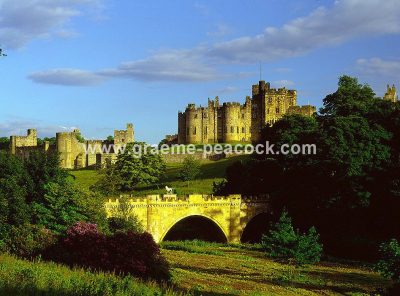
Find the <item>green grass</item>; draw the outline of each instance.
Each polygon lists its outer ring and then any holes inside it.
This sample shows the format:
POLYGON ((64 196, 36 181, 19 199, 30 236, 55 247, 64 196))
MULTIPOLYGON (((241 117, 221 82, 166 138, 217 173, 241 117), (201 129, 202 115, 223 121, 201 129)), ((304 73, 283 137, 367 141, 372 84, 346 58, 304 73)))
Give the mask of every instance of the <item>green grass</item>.
POLYGON ((361 263, 343 263, 323 262, 313 266, 298 268, 271 260, 262 252, 246 245, 229 245, 199 242, 166 242, 162 243, 163 253, 171 265, 174 285, 180 289, 191 291, 198 295, 371 295, 379 289, 388 287, 391 283, 361 263))
POLYGON ((243 295, 373 295, 380 288, 385 289, 393 283, 383 278, 368 267, 360 263, 350 262, 322 262, 313 266, 298 268, 271 260, 262 252, 251 246, 245 245, 232 245, 194 241, 162 243, 162 252, 170 264, 172 276, 171 286, 161 285, 151 282, 143 282, 131 277, 121 277, 111 274, 89 271, 77 268, 73 269, 53 263, 37 261, 33 262, 14 258, 8 255, 0 255, 0 295, 7 295, 28 296, 32 295, 49 296, 58 295, 107 296, 116 295, 120 296, 137 295, 213 295, 220 296, 243 295))
MULTIPOLYGON (((238 156, 222 159, 217 161, 205 160, 201 161, 201 174, 197 180, 191 181, 189 183, 179 180, 178 174, 182 166, 182 163, 167 163, 167 168, 166 173, 161 182, 155 185, 147 185, 139 184, 135 190, 129 193, 137 196, 141 196, 151 194, 165 194, 165 185, 174 188, 179 195, 196 193, 203 194, 211 194, 212 192, 214 182, 219 182, 225 178, 226 168, 237 161, 246 160, 250 157, 243 154, 243 156, 238 156)), ((83 188, 87 189, 91 186, 96 183, 99 178, 98 172, 94 170, 76 170, 74 171, 70 171, 70 173, 78 184, 83 188)))
POLYGON ((22 296, 28 295, 53 296, 80 296, 111 296, 116 295, 120 296, 143 295, 182 295, 173 291, 169 288, 163 288, 154 283, 145 283, 130 277, 123 278, 111 274, 99 273, 94 273, 80 269, 70 269, 66 267, 52 263, 36 262, 31 262, 19 259, 6 255, 0 255, 0 295, 5 295, 22 296))

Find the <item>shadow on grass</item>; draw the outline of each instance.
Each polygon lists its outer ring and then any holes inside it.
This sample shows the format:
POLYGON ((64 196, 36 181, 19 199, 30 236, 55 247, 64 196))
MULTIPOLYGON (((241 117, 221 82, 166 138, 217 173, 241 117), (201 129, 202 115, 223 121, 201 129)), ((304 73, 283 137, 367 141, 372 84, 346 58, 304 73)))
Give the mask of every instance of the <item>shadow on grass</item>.
MULTIPOLYGON (((360 287, 363 283, 371 287, 371 280, 375 282, 373 278, 359 274, 344 274, 337 272, 320 272, 303 270, 302 273, 303 277, 299 276, 294 278, 286 277, 284 272, 282 276, 275 279, 267 279, 259 272, 246 272, 223 268, 215 268, 211 267, 207 268, 176 263, 172 267, 191 271, 196 273, 209 274, 210 276, 217 275, 234 280, 240 280, 257 284, 266 284, 277 285, 283 287, 303 289, 318 293, 325 289, 340 294, 356 293, 369 294, 371 289, 360 287), (340 285, 336 284, 340 281, 340 285)), ((376 290, 383 287, 375 286, 376 290)))

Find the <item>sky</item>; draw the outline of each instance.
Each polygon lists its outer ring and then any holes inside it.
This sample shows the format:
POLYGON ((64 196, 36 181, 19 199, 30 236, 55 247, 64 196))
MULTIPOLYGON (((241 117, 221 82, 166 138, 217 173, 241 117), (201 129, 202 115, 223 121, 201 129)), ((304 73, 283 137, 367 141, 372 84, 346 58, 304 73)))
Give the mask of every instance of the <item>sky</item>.
POLYGON ((298 104, 311 104, 321 107, 323 98, 337 89, 338 78, 345 74, 358 77, 360 83, 368 83, 379 97, 384 95, 388 83, 400 86, 400 0, 294 0, 290 1, 276 0, 195 0, 143 1, 121 0, 0 0, 0 46, 8 56, 0 58, 0 137, 25 134, 27 128, 37 128, 39 137, 52 137, 58 132, 79 128, 86 139, 102 139, 113 134, 114 129, 124 129, 129 121, 134 124, 136 140, 156 144, 167 134, 177 134, 177 113, 184 110, 188 103, 207 105, 207 98, 219 97, 221 101, 244 102, 246 96, 251 94, 251 85, 257 83, 260 77, 274 86, 298 90, 298 104))

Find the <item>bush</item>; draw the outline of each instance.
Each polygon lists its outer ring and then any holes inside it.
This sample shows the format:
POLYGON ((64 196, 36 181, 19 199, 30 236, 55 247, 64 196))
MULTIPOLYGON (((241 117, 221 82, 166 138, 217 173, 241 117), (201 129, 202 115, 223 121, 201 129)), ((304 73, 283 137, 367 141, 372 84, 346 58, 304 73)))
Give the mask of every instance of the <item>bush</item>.
POLYGON ((67 231, 67 236, 61 239, 58 245, 51 248, 47 251, 44 257, 51 260, 73 266, 75 265, 96 270, 106 271, 124 275, 132 275, 144 279, 169 280, 170 277, 168 263, 161 254, 159 247, 154 241, 151 235, 147 233, 135 233, 131 231, 123 232, 117 232, 111 236, 107 236, 98 231, 96 224, 78 222, 67 231))
POLYGON ((11 253, 20 257, 28 258, 32 258, 40 254, 44 250, 55 244, 56 240, 56 236, 49 230, 39 226, 27 224, 28 225, 15 226, 11 226, 6 238, 4 239, 3 244, 4 251, 11 253))
POLYGON ((322 253, 322 246, 319 242, 319 236, 314 227, 310 228, 308 234, 301 234, 293 229, 291 218, 289 217, 287 212, 283 212, 278 223, 276 223, 273 229, 271 229, 268 235, 263 235, 262 240, 262 246, 264 250, 268 252, 271 257, 290 263, 298 265, 313 264, 320 261, 322 253))
POLYGON ((125 232, 130 231, 136 233, 142 233, 143 231, 143 227, 140 222, 136 216, 130 216, 126 218, 118 217, 112 217, 107 219, 108 221, 108 227, 111 233, 114 234, 117 232, 125 232))
POLYGON ((394 280, 398 283, 400 283, 400 244, 396 239, 392 239, 391 241, 385 242, 380 245, 379 251, 381 259, 377 262, 376 269, 384 276, 390 278, 394 280))

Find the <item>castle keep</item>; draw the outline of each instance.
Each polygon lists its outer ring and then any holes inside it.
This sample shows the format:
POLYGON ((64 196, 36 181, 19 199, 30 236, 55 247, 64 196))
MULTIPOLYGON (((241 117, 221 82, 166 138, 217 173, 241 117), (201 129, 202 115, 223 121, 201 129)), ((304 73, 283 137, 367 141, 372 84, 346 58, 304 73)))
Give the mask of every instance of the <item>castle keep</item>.
POLYGON ((259 81, 259 83, 252 86, 252 97, 247 96, 244 104, 233 102, 220 104, 218 96, 213 100, 208 99, 208 107, 197 107, 193 104, 189 104, 184 112, 178 112, 178 144, 185 144, 226 143, 257 141, 260 137, 261 129, 267 124, 272 125, 286 114, 301 114, 305 116, 310 116, 316 112, 316 107, 311 105, 297 106, 297 94, 296 90, 288 90, 285 88, 274 89, 270 87, 270 83, 263 81, 259 81))
POLYGON ((59 153, 60 157, 60 167, 67 169, 74 169, 96 167, 101 167, 116 160, 117 154, 115 150, 122 145, 134 142, 134 134, 133 125, 129 123, 126 130, 114 130, 114 141, 111 143, 104 140, 82 140, 80 131, 77 129, 71 132, 60 132, 56 134, 56 143, 52 146, 47 140, 38 146, 37 136, 37 132, 34 128, 28 130, 27 136, 10 136, 10 153, 23 157, 28 157, 31 151, 54 151, 59 153))

